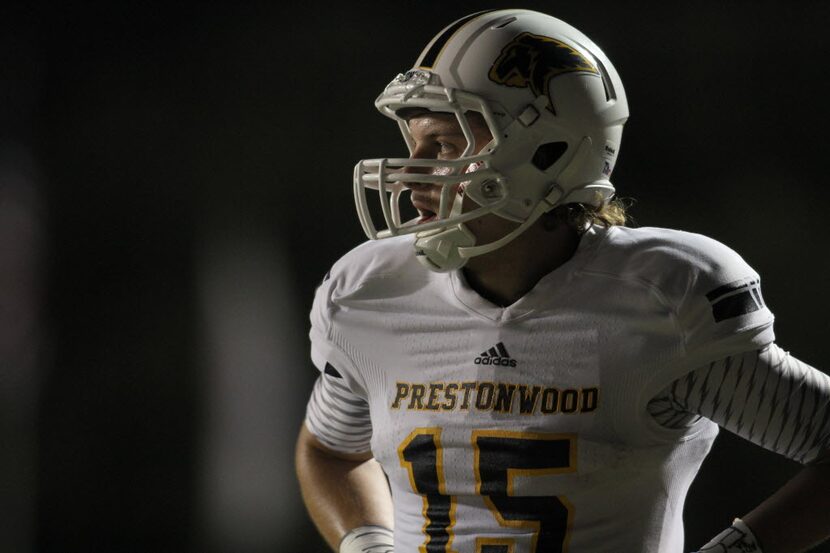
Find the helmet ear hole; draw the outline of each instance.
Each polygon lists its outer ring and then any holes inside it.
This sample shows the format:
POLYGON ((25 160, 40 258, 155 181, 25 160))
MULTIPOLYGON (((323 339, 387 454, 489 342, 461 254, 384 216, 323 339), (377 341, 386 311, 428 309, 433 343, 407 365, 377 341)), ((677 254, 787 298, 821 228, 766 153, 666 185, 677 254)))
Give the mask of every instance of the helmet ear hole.
POLYGON ((534 166, 541 171, 545 171, 553 165, 566 151, 569 145, 565 142, 560 141, 556 142, 552 142, 540 145, 537 149, 531 161, 534 166))

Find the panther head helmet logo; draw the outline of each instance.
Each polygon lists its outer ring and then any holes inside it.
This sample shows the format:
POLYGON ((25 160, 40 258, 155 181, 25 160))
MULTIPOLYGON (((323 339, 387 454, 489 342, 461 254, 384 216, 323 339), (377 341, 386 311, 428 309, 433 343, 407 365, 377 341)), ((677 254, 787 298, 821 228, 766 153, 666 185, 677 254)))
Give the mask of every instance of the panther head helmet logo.
MULTIPOLYGON (((504 47, 490 69, 488 76, 493 82, 512 87, 529 88, 535 96, 545 95, 549 98, 549 82, 551 78, 564 73, 575 72, 586 72, 599 75, 599 72, 593 63, 575 49, 556 39, 524 32, 520 34, 504 47)), ((549 109, 553 110, 549 103, 549 109)))

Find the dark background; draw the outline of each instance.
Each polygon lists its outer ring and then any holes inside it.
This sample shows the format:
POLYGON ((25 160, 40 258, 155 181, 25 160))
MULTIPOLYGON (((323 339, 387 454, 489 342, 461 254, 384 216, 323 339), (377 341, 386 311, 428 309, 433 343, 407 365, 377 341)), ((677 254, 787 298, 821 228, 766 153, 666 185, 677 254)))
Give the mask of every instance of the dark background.
MULTIPOLYGON (((315 286, 333 261, 363 239, 352 205, 351 172, 356 159, 405 153, 395 125, 374 111, 372 100, 395 74, 410 67, 423 45, 447 23, 471 12, 499 6, 484 2, 402 2, 369 4, 171 4, 133 2, 7 5, 0 10, 0 552, 325 551, 302 509, 291 465, 294 437, 315 372, 306 358, 307 313, 315 286)), ((621 195, 636 199, 632 212, 639 226, 666 226, 707 234, 735 248, 761 273, 780 345, 826 372, 830 368, 825 207, 830 194, 825 184, 830 4, 819 2, 637 2, 524 2, 523 6, 559 16, 591 36, 613 60, 627 88, 631 111, 614 180, 621 195)), ((697 547, 768 495, 799 469, 795 463, 723 434, 691 490, 686 509, 688 548, 697 547)))

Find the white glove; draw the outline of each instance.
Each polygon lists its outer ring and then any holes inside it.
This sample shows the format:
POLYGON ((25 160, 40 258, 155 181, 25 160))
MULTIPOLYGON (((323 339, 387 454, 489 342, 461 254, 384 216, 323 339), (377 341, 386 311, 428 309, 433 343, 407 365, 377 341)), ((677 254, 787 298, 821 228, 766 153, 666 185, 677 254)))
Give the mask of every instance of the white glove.
POLYGON ((741 520, 736 518, 730 528, 726 529, 705 545, 696 553, 763 553, 761 548, 756 538, 749 527, 741 520))
POLYGON ((393 553, 393 533, 390 529, 380 526, 363 526, 351 530, 342 539, 339 546, 339 553, 393 553))

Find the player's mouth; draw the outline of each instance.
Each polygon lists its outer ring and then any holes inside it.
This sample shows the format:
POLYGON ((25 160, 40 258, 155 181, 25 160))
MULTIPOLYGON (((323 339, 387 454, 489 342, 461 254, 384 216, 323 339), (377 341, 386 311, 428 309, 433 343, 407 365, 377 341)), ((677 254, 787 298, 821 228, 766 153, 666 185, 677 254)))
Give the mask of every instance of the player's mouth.
POLYGON ((418 219, 417 224, 423 224, 431 221, 436 218, 436 213, 428 210, 423 209, 419 209, 420 218, 418 219))
POLYGON ((437 212, 431 208, 436 207, 430 198, 422 195, 413 193, 411 200, 413 206, 417 211, 420 216, 416 224, 422 224, 434 220, 437 216, 437 212))

